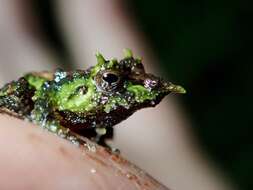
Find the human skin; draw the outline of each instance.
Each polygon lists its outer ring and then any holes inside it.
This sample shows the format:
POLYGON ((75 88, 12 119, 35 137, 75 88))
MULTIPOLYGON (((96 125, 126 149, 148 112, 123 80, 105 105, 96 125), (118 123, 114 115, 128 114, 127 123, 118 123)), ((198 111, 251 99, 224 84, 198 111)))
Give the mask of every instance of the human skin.
POLYGON ((0 189, 39 189, 94 189, 92 190, 101 189, 134 189, 168 189, 162 185, 147 174, 118 155, 112 154, 102 147, 91 144, 90 149, 86 147, 78 147, 63 139, 25 121, 20 120, 6 115, 0 114, 0 144, 2 145, 0 151, 0 189))

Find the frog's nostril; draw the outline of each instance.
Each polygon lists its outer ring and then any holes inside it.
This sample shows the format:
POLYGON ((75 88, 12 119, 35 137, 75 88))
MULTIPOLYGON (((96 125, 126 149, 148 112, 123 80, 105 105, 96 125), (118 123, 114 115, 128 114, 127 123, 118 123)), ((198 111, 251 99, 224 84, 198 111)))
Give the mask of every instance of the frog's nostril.
POLYGON ((144 81, 144 87, 147 88, 153 89, 158 86, 159 82, 158 80, 149 78, 146 78, 144 81))

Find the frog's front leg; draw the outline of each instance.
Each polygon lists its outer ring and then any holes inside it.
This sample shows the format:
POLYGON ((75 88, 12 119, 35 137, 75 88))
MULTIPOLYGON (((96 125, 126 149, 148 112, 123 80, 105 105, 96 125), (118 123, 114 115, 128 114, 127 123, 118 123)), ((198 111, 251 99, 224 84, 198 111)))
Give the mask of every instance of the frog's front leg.
POLYGON ((79 127, 78 129, 72 126, 62 124, 71 131, 79 135, 89 139, 94 142, 104 147, 111 149, 109 145, 106 143, 106 139, 107 140, 113 139, 113 127, 108 127, 96 126, 96 125, 91 127, 83 126, 84 127, 79 127))
POLYGON ((96 134, 95 137, 92 138, 92 140, 98 144, 108 148, 111 149, 111 148, 106 142, 107 139, 112 139, 113 137, 113 130, 115 130, 111 127, 97 127, 94 129, 96 134))
POLYGON ((67 116, 61 115, 60 116, 59 112, 55 111, 53 105, 52 107, 48 100, 46 99, 41 98, 36 100, 35 106, 33 110, 29 119, 29 120, 47 130, 57 135, 58 136, 67 140, 74 144, 83 144, 83 145, 87 144, 86 141, 88 139, 111 150, 110 146, 106 144, 105 140, 108 139, 112 139, 113 135, 113 129, 111 126, 110 128, 98 127, 99 126, 88 127, 84 125, 83 127, 78 127, 78 129, 69 123, 65 121, 67 116))
POLYGON ((33 110, 29 116, 26 118, 29 120, 33 123, 50 132, 62 138, 67 140, 76 145, 84 145, 84 147, 87 143, 87 139, 70 130, 70 129, 61 125, 59 120, 57 119, 53 113, 53 110, 49 103, 46 100, 40 99, 36 101, 35 106, 33 110))
POLYGON ((95 148, 95 144, 101 145, 102 146, 108 150, 115 154, 119 154, 120 150, 116 148, 112 147, 106 143, 106 140, 114 138, 113 137, 113 130, 115 130, 111 127, 107 128, 98 127, 100 128, 95 128, 96 135, 95 136, 90 138, 88 134, 87 136, 84 131, 84 133, 82 133, 82 136, 72 131, 68 128, 56 123, 54 121, 50 122, 49 121, 45 128, 49 131, 64 139, 65 139, 78 146, 85 146, 93 152, 95 148), (90 142, 94 142, 94 144, 92 143, 90 142))
POLYGON ((69 141, 75 145, 80 146, 90 146, 90 144, 89 140, 85 137, 81 136, 67 128, 61 125, 56 121, 52 121, 54 120, 50 121, 46 121, 46 123, 42 124, 44 125, 38 124, 48 131, 53 133, 60 137, 69 141))
POLYGON ((91 140, 104 147, 111 151, 111 153, 118 154, 120 153, 120 150, 118 148, 112 147, 106 143, 106 140, 112 139, 113 138, 114 128, 112 127, 98 127, 94 130, 96 131, 96 135, 93 139, 92 137, 91 140))

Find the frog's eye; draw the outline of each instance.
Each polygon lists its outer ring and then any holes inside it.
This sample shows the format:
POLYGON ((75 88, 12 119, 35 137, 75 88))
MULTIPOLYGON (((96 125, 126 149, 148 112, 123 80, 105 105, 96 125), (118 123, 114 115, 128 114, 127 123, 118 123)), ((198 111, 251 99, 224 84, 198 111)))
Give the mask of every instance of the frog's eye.
POLYGON ((102 77, 102 79, 106 82, 111 85, 118 82, 119 80, 119 76, 117 74, 108 72, 105 72, 102 77))
POLYGON ((119 88, 121 83, 121 78, 119 74, 115 71, 114 71, 108 70, 110 71, 105 71, 101 73, 99 73, 96 77, 96 82, 99 88, 104 91, 108 91, 110 92, 119 88))

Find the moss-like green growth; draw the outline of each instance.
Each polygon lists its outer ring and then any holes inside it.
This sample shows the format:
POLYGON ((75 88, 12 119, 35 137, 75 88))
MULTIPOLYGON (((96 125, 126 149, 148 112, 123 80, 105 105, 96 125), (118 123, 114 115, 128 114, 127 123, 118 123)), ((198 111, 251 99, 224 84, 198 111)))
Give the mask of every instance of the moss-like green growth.
POLYGON ((19 86, 17 81, 14 81, 10 83, 5 85, 1 90, 0 88, 0 96, 9 96, 7 95, 11 94, 17 90, 19 86))
POLYGON ((91 74, 90 72, 91 77, 93 77, 100 71, 101 71, 104 66, 106 61, 102 55, 101 53, 97 52, 96 55, 97 60, 97 64, 91 69, 91 74))
POLYGON ((59 110, 66 110, 74 112, 87 112, 93 109, 97 104, 94 98, 95 93, 96 93, 95 86, 91 79, 85 79, 79 78, 81 79, 76 79, 69 83, 63 84, 59 89, 59 90, 52 95, 53 103, 57 106, 59 110))
POLYGON ((148 89, 141 85, 137 85, 129 84, 127 88, 127 91, 133 93, 135 98, 136 102, 142 103, 147 100, 155 100, 156 96, 160 93, 155 90, 153 91, 148 90, 148 89))
POLYGON ((132 50, 131 50, 127 48, 123 50, 124 57, 125 59, 130 58, 134 57, 133 56, 132 50))
POLYGON ((39 76, 32 74, 28 74, 24 77, 28 82, 31 86, 32 86, 37 90, 39 90, 42 86, 45 81, 47 81, 46 79, 40 76, 39 76))
POLYGON ((109 113, 113 110, 117 109, 117 107, 121 106, 126 108, 127 110, 130 106, 130 105, 128 101, 127 102, 126 98, 123 98, 119 96, 114 96, 116 97, 111 97, 107 103, 104 107, 104 111, 107 113, 109 113))

